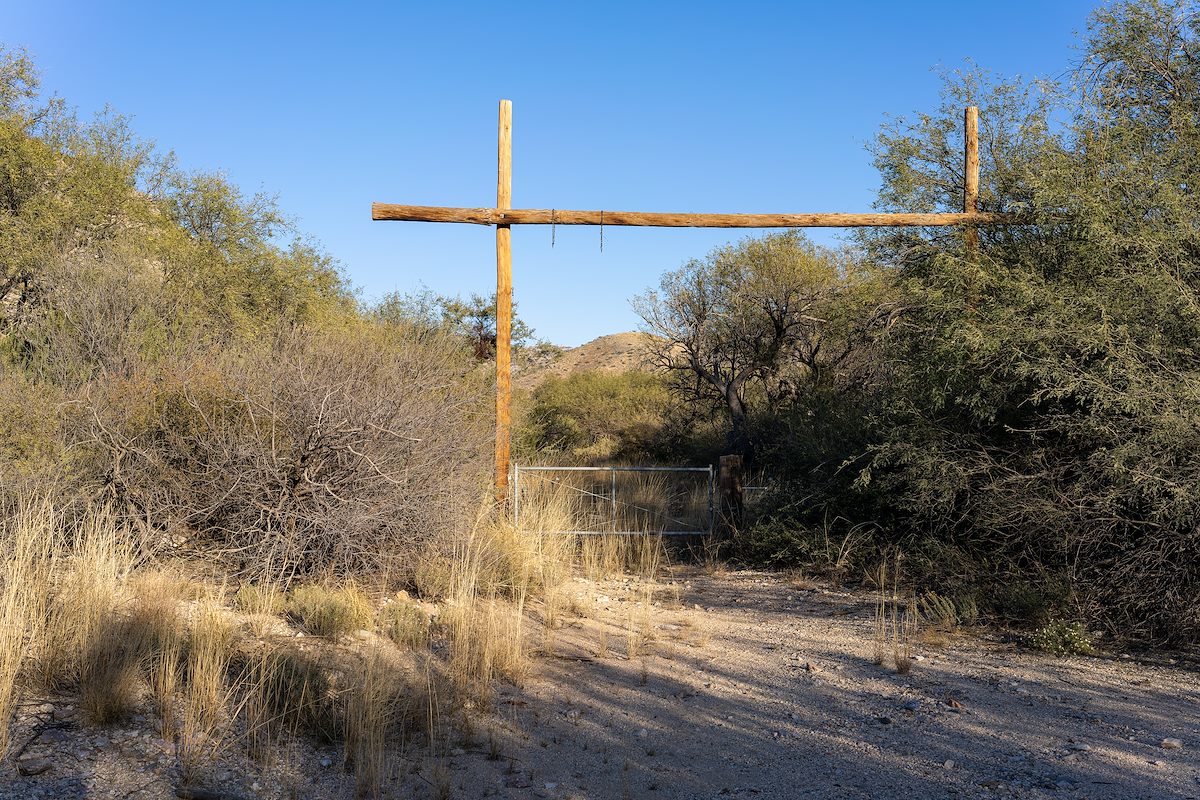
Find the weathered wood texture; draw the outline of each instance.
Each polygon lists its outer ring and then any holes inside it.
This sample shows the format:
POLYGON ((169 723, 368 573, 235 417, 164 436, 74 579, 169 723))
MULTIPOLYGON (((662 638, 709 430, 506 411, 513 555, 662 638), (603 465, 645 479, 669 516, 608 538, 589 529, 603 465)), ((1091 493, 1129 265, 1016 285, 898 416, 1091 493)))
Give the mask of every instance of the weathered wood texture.
MULTIPOLYGON (((979 183, 979 173, 978 110, 977 106, 970 106, 965 109, 964 122, 964 185, 963 212, 967 214, 976 214, 978 209, 979 183)), ((970 224, 965 227, 965 249, 972 255, 977 253, 979 248, 979 233, 976 225, 970 224)))
MULTIPOLYGON (((496 258, 497 278, 496 301, 496 420, 495 443, 495 487, 502 497, 507 491, 510 460, 511 424, 511 332, 512 310, 512 271, 511 230, 508 224, 498 224, 496 230, 496 258)), ((512 108, 510 100, 501 100, 499 105, 498 146, 497 210, 511 208, 512 190, 512 108)))
POLYGON ((540 209, 464 208, 373 203, 372 220, 413 221, 491 225, 586 225, 660 227, 762 228, 847 227, 931 227, 969 224, 978 225, 1018 224, 1025 220, 1019 215, 1000 213, 815 213, 803 214, 724 214, 562 210, 540 209))
POLYGON ((718 534, 724 537, 734 537, 742 527, 744 515, 744 500, 743 496, 744 478, 744 464, 742 455, 724 455, 719 458, 718 486, 719 498, 717 529, 718 534))

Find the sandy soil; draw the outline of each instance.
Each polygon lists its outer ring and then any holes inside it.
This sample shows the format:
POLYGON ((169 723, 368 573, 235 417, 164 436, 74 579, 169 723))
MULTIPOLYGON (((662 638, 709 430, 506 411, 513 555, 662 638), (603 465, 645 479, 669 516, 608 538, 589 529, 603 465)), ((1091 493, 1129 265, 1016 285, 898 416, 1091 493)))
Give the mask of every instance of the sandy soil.
MULTIPOLYGON (((782 576, 745 572, 714 576, 678 570, 675 591, 659 592, 651 609, 634 581, 574 582, 561 593, 563 626, 548 638, 538 633, 544 653, 525 685, 498 691, 495 714, 477 718, 472 732, 442 757, 398 759, 383 796, 402 798, 727 798, 1200 798, 1200 662, 1179 654, 1055 658, 1025 650, 998 634, 962 635, 938 647, 918 645, 910 674, 872 663, 874 605, 870 595, 799 584, 782 576), (627 657, 630 627, 635 631, 633 658, 627 657), (1163 748, 1163 739, 1178 739, 1183 747, 1163 748)), ((27 751, 46 755, 54 766, 39 776, 19 777, 9 761, 0 776, 0 797, 174 797, 169 747, 136 727, 102 733, 72 727, 69 710, 32 707, 25 720, 50 719, 54 742, 36 741, 27 751)), ((243 759, 227 761, 215 772, 214 797, 353 797, 352 782, 338 771, 336 754, 310 748, 295 754, 290 771, 262 773, 243 759)))

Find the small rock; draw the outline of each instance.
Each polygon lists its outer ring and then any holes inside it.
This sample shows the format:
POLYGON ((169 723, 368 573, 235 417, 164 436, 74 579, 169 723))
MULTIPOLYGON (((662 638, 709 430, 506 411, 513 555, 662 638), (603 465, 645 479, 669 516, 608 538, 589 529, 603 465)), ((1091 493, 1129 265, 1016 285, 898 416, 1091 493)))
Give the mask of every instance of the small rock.
POLYGON ((558 786, 558 782, 544 782, 544 788, 549 791, 555 790, 558 786))
POLYGON ((40 705, 35 709, 35 713, 46 714, 53 714, 55 707, 52 703, 45 703, 40 705))
POLYGON ((877 722, 883 725, 889 725, 893 722, 891 718, 886 716, 880 716, 875 718, 877 722))
POLYGON ((70 738, 68 732, 55 728, 51 728, 43 731, 38 738, 39 742, 45 744, 60 744, 66 741, 70 738))
POLYGON ((1067 749, 1078 752, 1087 752, 1091 750, 1091 746, 1085 743, 1072 742, 1067 745, 1067 749))
POLYGON ((332 758, 325 756, 320 759, 319 763, 322 768, 329 768, 332 766, 333 762, 332 758))
POLYGON ((1159 745, 1164 749, 1179 749, 1183 747, 1183 743, 1180 739, 1174 738, 1164 738, 1159 745))
POLYGON ((54 765, 50 758, 42 757, 34 757, 32 758, 25 758, 18 762, 17 767, 19 774, 26 776, 33 776, 41 774, 47 771, 54 765))
POLYGON ((638 730, 636 734, 638 738, 647 738, 649 734, 648 730, 643 728, 638 730))
POLYGON ((458 747, 451 749, 450 755, 455 756, 461 756, 466 754, 465 749, 458 747))
POLYGON ((908 701, 904 703, 903 708, 910 711, 918 711, 921 707, 921 701, 917 699, 913 699, 908 701))
POLYGON ((942 765, 944 769, 949 770, 955 768, 955 762, 952 760, 946 760, 942 765))
POLYGON ((64 706, 60 707, 56 707, 52 713, 52 715, 55 720, 61 721, 69 719, 75 716, 75 709, 70 706, 64 706))
POLYGON ((110 743, 108 738, 104 737, 97 737, 93 742, 93 746, 98 749, 103 749, 108 747, 110 743))
POLYGON ((506 788, 526 789, 530 788, 530 784, 520 776, 511 776, 505 780, 504 784, 506 788))

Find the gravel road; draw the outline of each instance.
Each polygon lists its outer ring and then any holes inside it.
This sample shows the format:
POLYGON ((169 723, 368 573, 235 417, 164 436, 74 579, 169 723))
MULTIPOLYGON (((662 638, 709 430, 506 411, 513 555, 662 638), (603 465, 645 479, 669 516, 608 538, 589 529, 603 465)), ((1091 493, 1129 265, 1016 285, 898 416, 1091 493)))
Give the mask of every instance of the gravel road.
MULTIPOLYGON (((739 798, 1146 798, 1200 798, 1200 662, 1181 654, 1055 658, 1026 650, 996 633, 972 631, 935 646, 918 644, 909 674, 872 662, 874 605, 871 595, 800 582, 775 574, 740 572, 719 574, 676 568, 647 605, 645 587, 630 579, 595 582, 576 579, 559 593, 561 626, 550 635, 530 620, 541 654, 524 686, 499 689, 494 713, 473 715, 468 731, 436 758, 412 753, 396 761, 382 797, 467 800, 532 797, 583 800, 739 798)), ((103 733, 73 723, 71 709, 50 703, 23 707, 23 730, 40 723, 48 730, 29 752, 46 760, 41 775, 20 776, 11 758, 0 769, 0 798, 174 798, 172 747, 154 735, 146 718, 103 733)), ((354 797, 352 780, 340 771, 338 753, 306 744, 266 771, 232 753, 213 769, 213 799, 354 797)))

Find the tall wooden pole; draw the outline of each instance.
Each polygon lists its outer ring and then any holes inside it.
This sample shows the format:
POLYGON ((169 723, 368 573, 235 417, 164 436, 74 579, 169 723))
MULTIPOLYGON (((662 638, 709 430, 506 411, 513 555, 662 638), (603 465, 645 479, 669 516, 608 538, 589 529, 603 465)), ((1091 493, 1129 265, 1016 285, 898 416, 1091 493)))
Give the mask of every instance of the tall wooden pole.
MULTIPOLYGON (((510 455, 511 415, 511 351, 512 281, 511 225, 499 223, 496 227, 496 252, 497 274, 496 299, 496 419, 495 442, 495 484, 498 495, 502 498, 507 493, 510 455)), ((499 102, 497 209, 510 209, 512 204, 512 105, 508 99, 499 102)))
MULTIPOLYGON (((963 213, 975 215, 978 211, 979 182, 978 106, 968 106, 965 111, 964 122, 964 179, 963 213)), ((965 228, 965 248, 969 257, 974 257, 979 251, 979 232, 976 226, 968 223, 965 228)))

